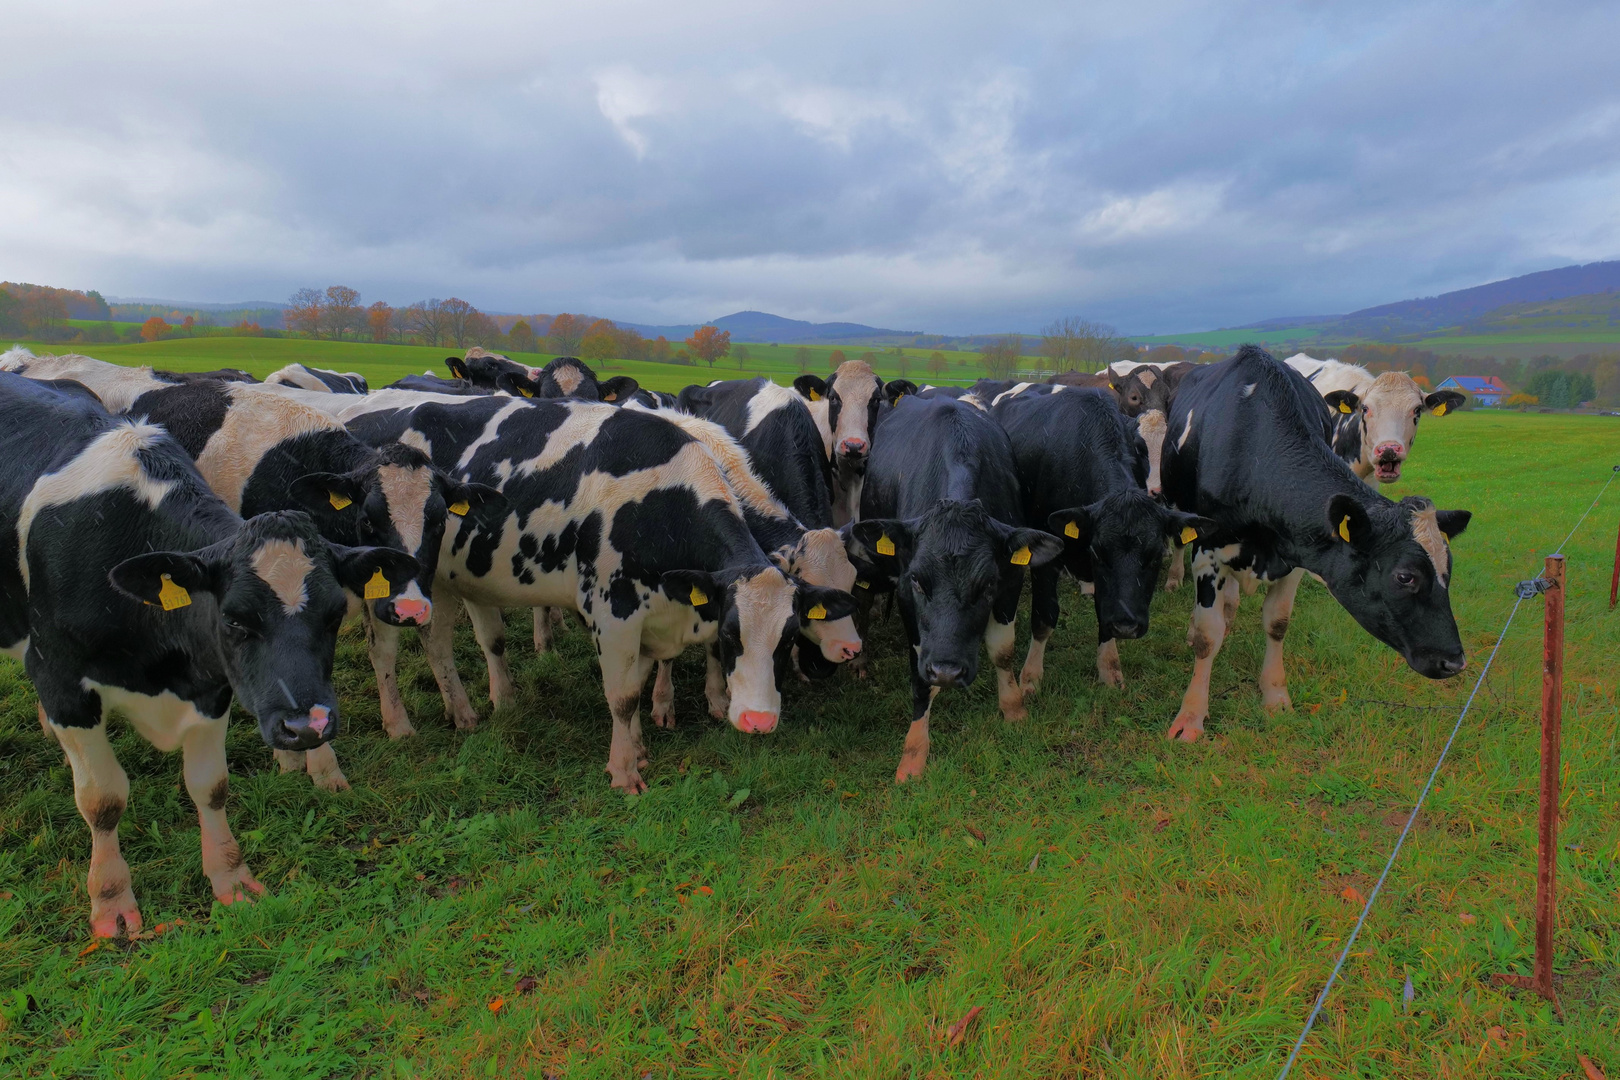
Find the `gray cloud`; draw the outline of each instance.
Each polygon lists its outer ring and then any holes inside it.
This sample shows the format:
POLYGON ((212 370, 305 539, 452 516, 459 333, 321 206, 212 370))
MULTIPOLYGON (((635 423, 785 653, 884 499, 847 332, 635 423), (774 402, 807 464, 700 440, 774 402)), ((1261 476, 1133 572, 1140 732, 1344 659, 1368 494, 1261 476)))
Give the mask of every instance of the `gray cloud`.
POLYGON ((648 323, 710 317, 741 308, 954 332, 1036 327, 1058 314, 1083 314, 1138 331, 1196 328, 1282 314, 1338 311, 1620 253, 1620 95, 1607 51, 1620 36, 1620 11, 1603 4, 1072 4, 443 4, 54 3, 10 7, 0 123, 0 276, 134 294, 220 300, 282 297, 301 285, 341 281, 393 302, 454 293, 494 310, 585 310, 648 323))

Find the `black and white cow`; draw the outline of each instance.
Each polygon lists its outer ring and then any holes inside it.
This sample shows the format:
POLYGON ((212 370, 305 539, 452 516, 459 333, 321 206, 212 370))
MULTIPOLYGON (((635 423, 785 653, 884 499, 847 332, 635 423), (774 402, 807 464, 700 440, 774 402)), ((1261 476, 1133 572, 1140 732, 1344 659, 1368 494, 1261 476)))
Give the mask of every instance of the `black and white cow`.
POLYGON ((291 386, 312 391, 339 394, 365 394, 369 392, 367 380, 357 372, 343 373, 310 367, 299 362, 284 366, 264 379, 266 384, 291 386))
MULTIPOLYGON (((808 401, 832 467, 833 524, 841 526, 859 518, 862 504, 862 488, 867 464, 875 442, 875 428, 880 407, 886 404, 885 384, 864 360, 845 361, 827 380, 813 374, 799 375, 792 385, 808 401)), ((908 390, 915 394, 916 385, 897 379, 896 392, 889 397, 896 398, 908 390)))
POLYGON ((830 466, 816 423, 803 396, 764 377, 752 379, 721 381, 704 386, 689 386, 678 394, 677 408, 720 425, 746 450, 754 471, 798 520, 811 529, 833 526, 830 466))
POLYGON ((1392 483, 1399 479, 1402 465, 1413 448, 1419 420, 1425 412, 1440 418, 1464 405, 1466 398, 1456 391, 1443 390, 1425 394, 1407 372, 1387 371, 1374 377, 1366 368, 1330 359, 1318 361, 1300 352, 1285 362, 1308 380, 1334 411, 1333 449, 1367 483, 1392 483))
POLYGON ((208 378, 215 373, 196 374, 155 371, 149 367, 127 367, 76 354, 37 356, 25 347, 18 346, 0 354, 0 371, 7 371, 39 381, 75 381, 91 389, 110 412, 118 413, 126 411, 136 398, 148 391, 208 378))
POLYGON ((107 716, 116 709, 160 751, 183 750, 185 783, 200 816, 203 867, 220 902, 229 904, 262 889, 243 861, 224 814, 228 786, 224 733, 233 695, 256 717, 263 741, 275 749, 308 750, 332 739, 342 724, 331 676, 337 629, 347 609, 345 590, 361 588, 379 572, 392 582, 410 580, 417 567, 403 551, 328 545, 305 513, 271 513, 243 521, 210 491, 184 450, 159 426, 111 416, 94 402, 9 373, 0 373, 0 455, 9 465, 0 478, 0 651, 21 660, 38 693, 44 727, 64 747, 73 771, 76 803, 92 832, 92 854, 88 878, 92 930, 99 937, 140 930, 141 918, 116 833, 130 789, 107 738, 107 716))
MULTIPOLYGON (((395 738, 415 733, 395 679, 398 634, 376 627, 425 626, 432 617, 432 584, 447 516, 487 507, 498 513, 505 500, 485 485, 463 483, 434 468, 422 450, 395 443, 372 447, 352 436, 340 421, 266 388, 224 383, 193 383, 150 391, 135 400, 128 414, 162 424, 194 459, 199 472, 230 509, 247 517, 276 510, 301 509, 310 514, 323 538, 337 544, 383 546, 407 551, 415 557, 418 569, 411 579, 354 591, 350 606, 364 611, 372 663, 376 674, 384 729, 395 738)), ((332 791, 348 788, 331 746, 305 756, 291 751, 276 754, 283 770, 307 770, 317 785, 332 791)))
POLYGON ((401 389, 458 396, 477 396, 489 394, 493 391, 480 387, 465 378, 444 379, 430 372, 417 375, 406 375, 383 389, 401 389))
POLYGON ((1134 421, 1122 413, 1113 395, 1103 390, 1044 386, 997 398, 991 412, 1010 437, 1022 493, 1024 520, 1041 524, 1065 538, 1064 555, 1032 571, 1032 641, 1020 681, 1027 696, 1038 689, 1044 669, 1044 650, 1059 617, 1059 574, 1066 570, 1081 583, 1092 583, 1099 633, 1097 667, 1100 680, 1122 690, 1124 683, 1116 639, 1141 637, 1148 631, 1150 604, 1170 537, 1191 539, 1210 524, 1190 514, 1167 508, 1144 488, 1146 447, 1134 421))
POLYGON ((1438 511, 1429 500, 1410 496, 1397 504, 1368 488, 1328 445, 1333 414, 1308 381, 1252 344, 1227 361, 1198 367, 1183 380, 1172 405, 1165 456, 1165 492, 1176 507, 1212 520, 1215 527, 1196 538, 1193 568, 1197 592, 1189 638, 1196 659, 1192 680, 1168 735, 1192 742, 1201 735, 1208 712, 1210 671, 1239 603, 1242 574, 1270 582, 1262 617, 1269 641, 1259 680, 1267 712, 1291 709, 1281 650, 1297 588, 1305 570, 1317 575, 1356 621, 1426 678, 1449 678, 1464 669, 1465 656, 1448 598, 1453 565, 1448 542, 1467 528, 1469 511, 1438 511))
POLYGON ((858 562, 875 567, 895 590, 911 650, 912 722, 895 778, 899 783, 921 775, 928 757, 930 705, 941 687, 970 685, 977 676, 981 638, 996 668, 999 705, 1007 721, 1026 717, 1022 690, 1014 674, 1015 620, 1025 567, 1040 568, 1062 554, 1063 542, 1046 532, 1025 527, 1011 445, 1004 430, 983 411, 954 399, 906 396, 883 418, 866 476, 860 521, 851 526, 852 554, 858 562))
POLYGON ((461 728, 473 727, 477 719, 454 667, 444 595, 464 601, 489 667, 491 700, 498 707, 513 699, 500 608, 550 606, 574 609, 593 637, 614 727, 607 769, 615 787, 640 792, 645 752, 640 733, 639 695, 654 661, 675 657, 684 647, 716 638, 729 697, 728 721, 744 733, 773 731, 780 715, 779 681, 804 623, 852 614, 849 593, 806 585, 775 566, 754 538, 726 475, 704 444, 658 414, 595 403, 497 398, 436 400, 397 391, 373 396, 369 412, 349 418, 349 428, 367 442, 399 441, 422 447, 439 467, 466 481, 487 483, 507 496, 507 514, 457 519, 447 530, 435 585, 442 609, 426 636, 426 650, 451 716, 461 728))
POLYGON ((153 375, 161 380, 176 383, 196 381, 218 381, 252 383, 260 382, 248 372, 241 369, 220 368, 204 372, 178 372, 166 370, 154 370, 153 375))
POLYGON ((514 375, 537 381, 541 375, 541 369, 517 362, 501 354, 494 353, 479 346, 472 346, 467 349, 463 357, 450 356, 445 358, 445 365, 455 379, 465 381, 487 392, 492 392, 501 389, 500 380, 503 375, 514 375))

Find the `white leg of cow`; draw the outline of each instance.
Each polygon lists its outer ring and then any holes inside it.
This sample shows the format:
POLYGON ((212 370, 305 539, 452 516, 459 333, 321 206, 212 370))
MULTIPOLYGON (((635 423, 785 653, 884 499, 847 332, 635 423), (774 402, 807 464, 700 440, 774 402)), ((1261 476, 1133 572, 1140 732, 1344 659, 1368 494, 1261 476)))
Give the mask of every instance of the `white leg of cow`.
POLYGON ((633 793, 645 792, 647 786, 639 773, 643 753, 639 735, 639 705, 650 659, 641 656, 639 626, 616 625, 606 632, 598 631, 598 648, 604 688, 612 719, 612 734, 608 761, 606 767, 613 787, 633 793))
POLYGON ((213 720, 194 714, 193 723, 182 740, 183 771, 187 790, 198 811, 201 835, 202 865, 211 882, 216 899, 225 905, 248 898, 248 893, 260 893, 264 891, 245 864, 238 844, 230 830, 224 808, 227 801, 229 784, 225 753, 226 717, 213 720))
POLYGON ((706 649, 706 664, 705 691, 710 715, 717 720, 727 720, 730 702, 729 691, 716 646, 711 642, 706 649))
POLYGON ((316 787, 332 792, 349 791, 351 787, 338 762, 333 745, 328 743, 306 753, 306 766, 312 781, 316 787))
POLYGON ((1210 681, 1214 659, 1221 647, 1228 625, 1227 610, 1235 610, 1239 597, 1239 585, 1211 551, 1200 549, 1194 559, 1193 571, 1198 597, 1194 607, 1188 641, 1195 654, 1194 671, 1179 711, 1166 736, 1192 742, 1201 737, 1208 714, 1210 681))
POLYGON ((1186 572, 1185 548, 1172 539, 1167 541, 1169 561, 1169 567, 1164 587, 1167 592, 1176 591, 1184 581, 1186 572))
POLYGON ((515 703, 516 692, 505 657, 506 647, 504 619, 501 608, 465 602, 476 638, 484 652, 488 674, 490 699, 493 707, 498 709, 515 703))
POLYGON ((1303 569, 1297 568, 1286 576, 1270 585, 1263 606, 1263 623, 1267 637, 1266 652, 1260 674, 1260 682, 1265 710, 1270 714, 1292 710, 1284 666, 1283 643, 1288 627, 1296 593, 1304 573, 1303 569))
POLYGON ((281 774, 306 772, 306 755, 304 751, 293 751, 274 749, 272 753, 281 774))
POLYGON ((87 886, 91 901, 91 928, 96 937, 117 937, 120 918, 131 935, 142 928, 141 916, 132 891, 130 869, 121 854, 117 836, 117 826, 127 806, 129 787, 127 777, 117 760, 106 737, 105 720, 92 728, 52 727, 53 733, 66 753, 73 772, 75 802, 91 833, 92 847, 87 886))
POLYGON ((674 691, 672 673, 673 662, 669 660, 660 660, 657 664, 656 676, 652 696, 652 718, 656 726, 672 729, 675 725, 674 708, 674 691))
POLYGON ((1004 719, 1010 721, 1022 720, 1027 717, 1023 691, 1014 673, 1014 660, 1016 625, 1014 621, 1002 625, 992 616, 987 627, 984 640, 996 673, 999 705, 1004 719))
POLYGON ((384 729, 390 738, 395 739, 416 734, 410 720, 398 685, 397 662, 401 629, 371 617, 368 604, 365 619, 369 657, 375 673, 379 694, 379 708, 384 729))
POLYGON ((460 611, 460 605, 455 598, 446 596, 440 603, 423 636, 424 651, 437 681, 444 701, 445 712, 459 730, 474 730, 477 724, 477 714, 471 704, 455 666, 453 651, 454 626, 460 611))
POLYGON ((1019 677, 1020 687, 1025 697, 1038 693, 1044 674, 1044 654, 1048 640, 1053 632, 1052 628, 1043 628, 1043 631, 1036 631, 1031 639, 1026 659, 1019 677))
MULTIPOLYGON (((48 720, 44 706, 41 704, 37 706, 38 712, 38 719, 43 733, 48 741, 59 746, 60 744, 53 727, 48 720)), ((64 750, 63 760, 66 765, 71 763, 64 750)))
POLYGON ((1124 689, 1125 682, 1122 671, 1116 639, 1110 639, 1099 644, 1097 655, 1097 668, 1099 680, 1104 684, 1120 690, 1124 689))
POLYGON ((534 650, 537 655, 543 654, 553 649, 555 638, 552 617, 552 609, 548 607, 537 607, 532 610, 533 624, 533 638, 534 650))
MULTIPOLYGON (((921 714, 911 722, 895 777, 897 784, 922 776, 930 750, 930 720, 932 703, 940 691, 938 686, 925 687, 927 695, 921 714)), ((913 683, 914 700, 918 695, 919 686, 914 678, 913 683)))

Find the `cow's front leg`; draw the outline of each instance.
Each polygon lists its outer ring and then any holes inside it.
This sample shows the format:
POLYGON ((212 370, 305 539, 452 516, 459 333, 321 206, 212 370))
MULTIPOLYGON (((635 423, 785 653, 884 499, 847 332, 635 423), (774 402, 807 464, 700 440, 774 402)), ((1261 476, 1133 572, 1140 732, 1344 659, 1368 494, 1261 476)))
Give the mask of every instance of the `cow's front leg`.
POLYGON ((73 772, 75 803, 91 831, 92 847, 87 887, 90 896, 92 933, 98 937, 117 937, 121 920, 126 931, 132 935, 140 930, 143 922, 131 888, 131 872, 120 851, 116 828, 128 804, 129 781, 110 748, 104 719, 91 728, 51 726, 52 733, 65 751, 73 772))
POLYGON ((1123 690, 1125 685, 1118 649, 1117 639, 1100 640, 1097 653, 1097 669, 1099 681, 1118 690, 1123 690))
POLYGON ((1265 711, 1269 714, 1293 710, 1287 687, 1287 680, 1284 666, 1283 643, 1290 620, 1296 593, 1304 573, 1303 568, 1296 568, 1281 579, 1270 584, 1263 604, 1263 623, 1267 637, 1266 651, 1260 674, 1260 683, 1265 711))
POLYGON ((228 716, 212 719, 194 713, 181 745, 186 788, 198 811, 201 835, 202 865, 211 882, 216 899, 225 905, 248 898, 248 893, 262 893, 264 889, 244 863, 240 848, 230 830, 224 808, 227 801, 229 784, 225 752, 225 738, 228 716))
POLYGON ((454 628, 461 606, 453 596, 444 595, 422 637, 425 654, 440 689, 446 715, 459 730, 473 730, 477 725, 478 715, 472 706, 455 666, 453 650, 454 628))
POLYGON ((328 743, 305 753, 305 764, 312 781, 316 787, 332 792, 340 792, 350 790, 351 786, 341 769, 332 744, 328 743))
POLYGON ((640 624, 614 622, 597 628, 597 649, 603 680, 604 693, 610 710, 612 729, 609 755, 605 770, 610 775, 612 787, 632 793, 642 793, 648 788, 640 773, 641 763, 645 760, 640 735, 639 712, 640 698, 652 660, 640 653, 640 624))
POLYGON ((489 685, 489 694, 493 709, 498 709, 513 704, 516 698, 516 691, 506 659, 506 640, 503 614, 500 608, 464 601, 476 636, 485 656, 489 685))
POLYGON ((1031 610, 1032 620, 1032 635, 1027 655, 1019 680, 1025 698, 1038 692, 1043 678, 1044 670, 1044 654, 1047 642, 1053 633, 1060 614, 1059 593, 1059 570, 1053 562, 1034 570, 1031 576, 1032 592, 1031 610))
POLYGON ((1196 547, 1193 562, 1193 573, 1197 592, 1189 634, 1189 642, 1195 657, 1193 674, 1178 713, 1166 736, 1192 742, 1201 737, 1208 714, 1210 681, 1214 660, 1224 639, 1228 624, 1226 612, 1235 608, 1239 598, 1239 584, 1212 550, 1196 547))
POLYGON ((923 775, 930 749, 930 718, 932 702, 941 688, 926 684, 918 674, 914 659, 911 668, 911 682, 913 701, 913 716, 895 776, 896 783, 903 783, 923 775))
POLYGON ((366 630, 369 658, 375 674, 379 693, 379 705, 383 726, 390 738, 400 738, 415 734, 398 686, 397 669, 400 629, 373 617, 369 603, 365 607, 364 625, 366 630))
POLYGON ((658 660, 652 698, 652 718, 656 726, 673 729, 675 722, 673 710, 674 694, 672 671, 673 660, 658 660))
POLYGON ((1184 581, 1186 572, 1185 548, 1173 538, 1167 541, 1169 561, 1169 568, 1164 587, 1167 592, 1176 591, 1184 581))
POLYGON ((729 715, 730 695, 716 642, 710 641, 706 646, 706 659, 705 692, 710 714, 714 719, 727 720, 729 715))
POLYGON ((1027 717, 1023 691, 1014 673, 1014 660, 1017 606, 1023 583, 1023 577, 1021 569, 1016 576, 1008 575, 1003 581, 991 606, 991 616, 986 629, 984 642, 996 672, 999 707, 1005 720, 1018 721, 1027 717))

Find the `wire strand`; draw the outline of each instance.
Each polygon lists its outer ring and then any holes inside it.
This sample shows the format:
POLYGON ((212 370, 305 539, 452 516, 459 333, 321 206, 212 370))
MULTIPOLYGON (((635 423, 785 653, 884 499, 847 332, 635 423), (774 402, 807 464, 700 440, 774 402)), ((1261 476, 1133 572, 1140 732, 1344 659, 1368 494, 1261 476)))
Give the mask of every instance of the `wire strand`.
POLYGON ((1611 472, 1608 480, 1571 530, 1558 547, 1554 549, 1554 553, 1561 553, 1595 507, 1617 475, 1620 475, 1620 466, 1616 466, 1611 472))

